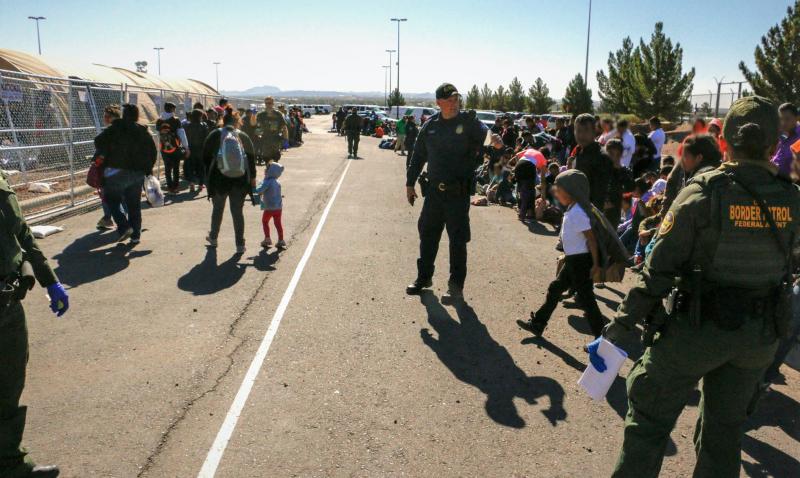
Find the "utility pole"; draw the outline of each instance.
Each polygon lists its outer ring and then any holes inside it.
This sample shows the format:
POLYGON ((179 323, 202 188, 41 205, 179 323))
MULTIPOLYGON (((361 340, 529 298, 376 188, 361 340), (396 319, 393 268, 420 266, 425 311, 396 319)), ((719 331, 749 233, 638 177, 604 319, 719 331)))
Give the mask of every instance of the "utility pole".
MULTIPOLYGON (((388 89, 389 93, 389 97, 391 97, 392 91, 392 54, 396 52, 396 50, 392 49, 387 49, 386 52, 389 53, 389 84, 388 89)), ((388 99, 387 101, 387 106, 389 106, 388 99)))
POLYGON ((158 72, 159 76, 161 76, 161 72, 160 53, 162 49, 163 51, 164 47, 154 47, 153 49, 157 51, 157 58, 158 72))
POLYGON ((216 89, 218 93, 219 91, 219 65, 222 63, 218 62, 213 62, 214 66, 215 64, 216 74, 216 89))
POLYGON ((47 17, 39 16, 29 16, 28 19, 34 20, 36 22, 37 40, 38 50, 38 54, 41 55, 41 46, 40 33, 39 24, 40 20, 45 20, 46 18, 47 17))
POLYGON ((387 78, 390 78, 390 75, 391 65, 385 65, 381 67, 384 69, 385 84, 384 86, 385 106, 389 107, 388 106, 388 93, 387 82, 387 78))
POLYGON ((397 98, 396 119, 399 120, 400 112, 399 98, 400 94, 400 55, 400 26, 401 22, 406 22, 408 18, 391 18, 390 21, 397 22, 397 88, 398 93, 397 98))
POLYGON ((587 42, 586 51, 585 68, 585 72, 584 79, 586 87, 588 88, 588 73, 589 51, 590 43, 591 23, 592 1, 593 0, 589 0, 589 12, 587 32, 587 42))

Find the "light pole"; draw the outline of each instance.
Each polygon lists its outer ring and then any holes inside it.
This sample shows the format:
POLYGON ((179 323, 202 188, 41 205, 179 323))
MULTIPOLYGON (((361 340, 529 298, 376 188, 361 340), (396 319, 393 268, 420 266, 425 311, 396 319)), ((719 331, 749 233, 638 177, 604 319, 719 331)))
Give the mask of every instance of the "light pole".
POLYGON ((388 97, 387 78, 391 75, 388 75, 389 72, 391 68, 391 65, 385 65, 381 67, 384 69, 385 77, 384 93, 385 99, 385 106, 389 107, 388 106, 388 97))
POLYGON ((587 89, 588 87, 588 73, 589 51, 590 42, 591 22, 592 0, 589 0, 589 12, 587 32, 587 45, 586 49, 585 70, 584 81, 587 89))
POLYGON ((213 62, 214 66, 215 64, 216 74, 216 89, 218 93, 219 91, 219 65, 222 63, 218 62, 213 62))
POLYGON ((40 16, 29 16, 28 19, 34 20, 36 22, 37 40, 38 50, 38 54, 41 55, 41 45, 40 36, 39 25, 39 21, 42 20, 46 19, 46 17, 40 16))
POLYGON ((405 18, 391 18, 390 21, 397 22, 397 84, 398 98, 396 112, 396 119, 399 119, 400 113, 399 97, 400 91, 400 60, 399 62, 400 54, 400 22, 405 22, 408 20, 405 18))
MULTIPOLYGON (((389 53, 389 68, 388 72, 389 76, 389 83, 388 87, 389 97, 391 97, 392 91, 392 54, 396 52, 396 50, 391 49, 387 49, 386 52, 389 53)), ((389 106, 388 103, 388 99, 387 102, 387 106, 389 106)))
POLYGON ((161 74, 160 55, 161 50, 165 49, 163 48, 165 47, 154 47, 153 49, 157 51, 157 59, 158 71, 159 77, 161 74))

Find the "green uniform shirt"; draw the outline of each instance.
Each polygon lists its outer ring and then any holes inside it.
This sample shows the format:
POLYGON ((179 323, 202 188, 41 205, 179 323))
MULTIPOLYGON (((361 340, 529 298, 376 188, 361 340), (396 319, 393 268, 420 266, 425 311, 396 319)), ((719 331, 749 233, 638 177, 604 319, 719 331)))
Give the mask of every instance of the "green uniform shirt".
POLYGON ((282 114, 276 110, 270 111, 263 111, 259 113, 256 118, 256 127, 260 135, 262 135, 262 140, 266 142, 276 141, 280 137, 282 137, 284 129, 288 127, 286 120, 282 114))
POLYGON ((14 192, 4 177, 0 174, 0 280, 12 277, 19 272, 22 262, 27 261, 31 264, 36 278, 42 287, 46 287, 57 282, 57 278, 37 244, 35 239, 23 217, 14 192))
MULTIPOLYGON (((697 175, 680 192, 663 220, 653 249, 641 274, 616 313, 615 321, 631 329, 659 307, 662 300, 675 284, 677 278, 689 275, 695 265, 700 266, 705 280, 707 272, 711 271, 721 232, 719 224, 715 224, 716 211, 720 208, 712 199, 712 189, 709 185, 709 180, 722 172, 715 170, 707 173, 697 175)), ((774 177, 775 173, 768 162, 742 161, 737 164, 729 163, 722 168, 736 169, 737 174, 757 191, 775 181, 783 181, 774 177)), ((800 196, 795 188, 787 189, 787 202, 792 205, 785 227, 791 228, 796 239, 800 220, 800 196)), ((774 240, 769 229, 762 226, 757 241, 764 247, 775 247, 774 240)), ((745 251, 755 245, 749 242, 741 247, 742 254, 741 263, 745 264, 748 258, 745 251)), ((719 220, 724 222, 730 219, 726 216, 719 220)), ((731 279, 737 278, 731 272, 731 279)))

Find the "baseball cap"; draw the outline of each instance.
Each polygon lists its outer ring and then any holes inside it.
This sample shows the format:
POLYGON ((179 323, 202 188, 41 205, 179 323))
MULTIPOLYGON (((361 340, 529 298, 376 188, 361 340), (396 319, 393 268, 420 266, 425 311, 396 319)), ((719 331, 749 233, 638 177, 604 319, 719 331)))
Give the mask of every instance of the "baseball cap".
POLYGON ((444 83, 436 89, 435 95, 437 100, 442 99, 447 99, 454 95, 460 95, 458 91, 455 86, 449 83, 444 83))
POLYGON ((751 123, 757 124, 761 129, 764 135, 765 144, 774 144, 778 141, 779 135, 779 118, 778 111, 775 105, 766 98, 759 96, 749 96, 738 99, 732 104, 724 122, 723 135, 725 139, 729 144, 733 144, 737 142, 739 129, 746 124, 751 123))

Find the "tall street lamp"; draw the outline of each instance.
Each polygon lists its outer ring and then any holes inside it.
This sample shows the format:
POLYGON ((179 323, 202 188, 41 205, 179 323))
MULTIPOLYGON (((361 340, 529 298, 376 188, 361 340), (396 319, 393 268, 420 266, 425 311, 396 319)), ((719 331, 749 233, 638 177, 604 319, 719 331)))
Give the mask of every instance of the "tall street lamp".
POLYGON ((214 66, 215 64, 216 74, 216 89, 218 93, 219 91, 219 64, 220 66, 221 62, 213 62, 214 66))
POLYGON ((153 49, 157 51, 157 59, 158 71, 159 77, 161 74, 160 53, 162 49, 163 51, 164 47, 154 47, 153 49))
MULTIPOLYGON (((392 88, 392 54, 396 52, 396 50, 391 49, 387 49, 386 52, 389 53, 389 84, 388 89, 389 93, 389 97, 391 96, 392 88)), ((387 102, 387 107, 388 105, 388 100, 387 102)))
MULTIPOLYGON (((390 21, 397 22, 397 83, 398 99, 399 101, 400 84, 400 59, 400 22, 406 22, 408 18, 391 18, 390 21)), ((397 100, 396 119, 399 119, 400 111, 400 106, 397 100)))
POLYGON ((46 18, 47 17, 39 16, 29 16, 28 19, 34 20, 36 23, 37 38, 38 50, 38 54, 41 55, 41 46, 40 35, 39 24, 40 20, 45 20, 46 18))
POLYGON ((385 106, 389 107, 388 106, 388 98, 387 91, 388 93, 387 82, 387 78, 391 76, 390 75, 389 73, 391 68, 391 65, 385 65, 381 67, 384 69, 385 77, 384 93, 385 99, 385 106))
POLYGON ((584 81, 587 89, 588 87, 588 73, 589 51, 590 42, 591 22, 592 0, 589 0, 589 12, 587 32, 587 45, 586 49, 585 70, 584 81))

